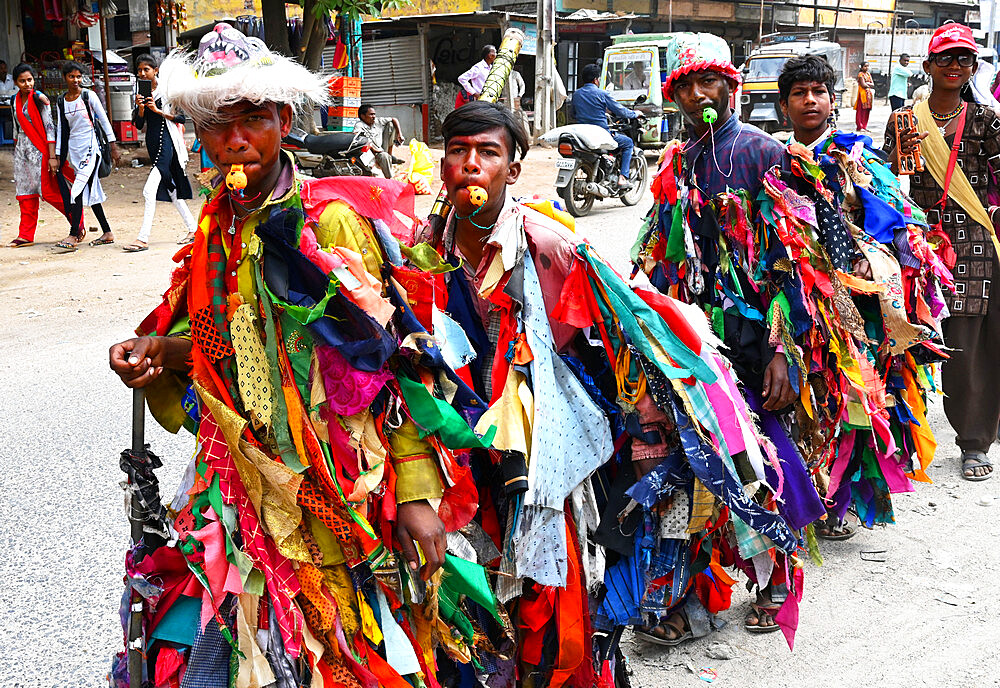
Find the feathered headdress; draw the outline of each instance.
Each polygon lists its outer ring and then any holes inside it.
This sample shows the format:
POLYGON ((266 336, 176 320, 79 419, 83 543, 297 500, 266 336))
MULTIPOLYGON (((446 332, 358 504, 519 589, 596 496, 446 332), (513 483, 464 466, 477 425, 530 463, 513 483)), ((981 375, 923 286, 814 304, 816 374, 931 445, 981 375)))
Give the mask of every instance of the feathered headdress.
POLYGON ((182 110, 197 123, 202 124, 221 121, 220 110, 240 102, 289 104, 298 110, 328 103, 326 79, 289 58, 272 53, 260 39, 247 36, 226 23, 220 23, 201 39, 197 53, 176 51, 166 58, 160 67, 158 91, 174 110, 182 110))

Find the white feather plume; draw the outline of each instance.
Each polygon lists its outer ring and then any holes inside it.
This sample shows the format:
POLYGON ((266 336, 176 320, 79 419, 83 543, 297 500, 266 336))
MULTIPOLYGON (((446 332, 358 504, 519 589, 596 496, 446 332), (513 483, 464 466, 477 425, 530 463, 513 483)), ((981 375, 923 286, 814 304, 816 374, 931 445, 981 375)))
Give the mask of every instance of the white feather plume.
POLYGON ((158 91, 175 111, 180 110, 200 124, 224 121, 220 109, 247 101, 258 105, 269 102, 292 105, 298 112, 316 105, 326 105, 329 101, 326 77, 310 71, 302 65, 284 56, 273 54, 268 56, 269 63, 253 60, 231 67, 222 73, 209 76, 199 76, 195 68, 197 53, 178 51, 169 55, 160 66, 158 77, 158 91))

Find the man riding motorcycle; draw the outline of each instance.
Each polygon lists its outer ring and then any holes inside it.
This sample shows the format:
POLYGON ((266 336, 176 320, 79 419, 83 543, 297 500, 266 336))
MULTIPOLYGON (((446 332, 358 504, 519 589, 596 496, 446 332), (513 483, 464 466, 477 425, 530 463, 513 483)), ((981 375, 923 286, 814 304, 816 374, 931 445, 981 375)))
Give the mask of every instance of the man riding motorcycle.
POLYGON ((618 183, 619 188, 626 189, 632 185, 623 173, 628 171, 631 161, 634 144, 633 140, 624 134, 612 131, 608 122, 607 115, 609 111, 616 117, 631 119, 639 117, 640 113, 625 107, 619 103, 607 92, 598 87, 601 69, 598 64, 589 64, 583 67, 581 74, 584 85, 575 91, 572 98, 572 106, 577 123, 596 125, 610 132, 618 145, 616 152, 621 152, 621 166, 619 170, 618 183))

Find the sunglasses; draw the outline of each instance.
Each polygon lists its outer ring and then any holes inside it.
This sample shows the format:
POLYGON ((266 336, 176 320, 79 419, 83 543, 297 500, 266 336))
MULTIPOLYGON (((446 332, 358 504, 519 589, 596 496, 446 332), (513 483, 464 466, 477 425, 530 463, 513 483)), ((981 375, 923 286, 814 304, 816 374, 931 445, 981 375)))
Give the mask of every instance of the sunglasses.
POLYGON ((970 67, 974 65, 976 61, 976 55, 969 53, 963 53, 958 55, 947 53, 941 53, 930 56, 930 58, 938 67, 946 67, 952 64, 952 62, 957 60, 958 65, 962 67, 970 67))

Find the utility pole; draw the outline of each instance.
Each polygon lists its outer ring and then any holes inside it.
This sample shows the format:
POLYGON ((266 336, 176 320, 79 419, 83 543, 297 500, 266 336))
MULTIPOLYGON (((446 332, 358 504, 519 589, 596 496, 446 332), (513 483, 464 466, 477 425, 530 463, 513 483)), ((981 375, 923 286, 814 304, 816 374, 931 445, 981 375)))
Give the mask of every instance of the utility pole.
POLYGON ((107 48, 107 36, 106 25, 103 12, 103 3, 98 2, 98 7, 99 29, 101 45, 103 77, 105 108, 109 121, 114 121, 112 111, 110 93, 111 95, 111 85, 109 79, 107 48))
POLYGON ((989 17, 988 21, 984 27, 987 32, 987 48, 996 48, 995 39, 995 31, 996 25, 995 18, 997 6, 996 0, 982 0, 980 10, 989 9, 989 17))
MULTIPOLYGON (((896 24, 897 14, 892 14, 890 19, 891 25, 891 34, 889 51, 887 72, 888 76, 890 90, 892 83, 893 61, 894 43, 896 32, 896 24)), ((887 103, 889 102, 887 93, 887 103)))
POLYGON ((537 0, 536 23, 537 30, 534 117, 534 134, 538 136, 555 127, 555 72, 554 55, 555 33, 555 0, 537 0))

